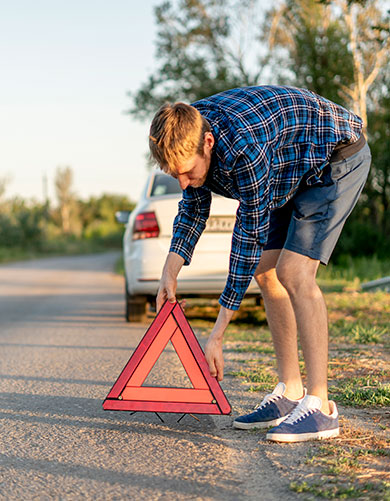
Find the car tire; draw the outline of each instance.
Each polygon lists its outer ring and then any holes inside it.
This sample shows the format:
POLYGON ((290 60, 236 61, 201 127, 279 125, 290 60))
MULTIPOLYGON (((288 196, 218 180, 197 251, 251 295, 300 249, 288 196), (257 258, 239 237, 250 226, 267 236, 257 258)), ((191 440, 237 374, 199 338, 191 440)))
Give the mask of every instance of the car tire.
POLYGON ((146 321, 147 311, 147 298, 144 296, 138 296, 128 294, 127 282, 125 285, 125 317, 127 322, 142 322, 146 321))

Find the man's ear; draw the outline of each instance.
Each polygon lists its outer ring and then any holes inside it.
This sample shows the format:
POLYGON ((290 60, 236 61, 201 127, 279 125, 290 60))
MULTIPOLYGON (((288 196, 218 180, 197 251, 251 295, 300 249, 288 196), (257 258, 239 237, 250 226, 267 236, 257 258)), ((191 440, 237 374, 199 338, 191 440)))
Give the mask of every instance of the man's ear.
POLYGON ((204 153, 210 153, 214 145, 215 141, 214 137, 212 133, 208 131, 209 132, 205 132, 204 139, 204 153))

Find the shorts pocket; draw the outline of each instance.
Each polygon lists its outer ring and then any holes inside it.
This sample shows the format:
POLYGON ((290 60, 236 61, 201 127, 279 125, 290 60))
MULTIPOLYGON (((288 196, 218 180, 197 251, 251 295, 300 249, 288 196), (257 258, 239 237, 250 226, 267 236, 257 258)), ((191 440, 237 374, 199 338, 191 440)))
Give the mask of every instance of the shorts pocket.
POLYGON ((362 149, 350 157, 337 162, 330 163, 330 175, 331 179, 335 182, 341 180, 345 176, 358 168, 368 164, 369 165, 371 161, 371 156, 369 147, 366 144, 362 149))
POLYGON ((338 162, 330 163, 330 177, 333 181, 337 181, 349 173, 350 170, 346 160, 345 159, 338 162))

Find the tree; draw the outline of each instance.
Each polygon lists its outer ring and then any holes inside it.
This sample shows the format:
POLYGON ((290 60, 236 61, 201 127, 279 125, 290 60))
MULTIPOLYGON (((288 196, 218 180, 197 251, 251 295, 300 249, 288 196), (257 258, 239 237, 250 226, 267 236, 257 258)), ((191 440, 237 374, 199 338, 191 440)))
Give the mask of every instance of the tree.
POLYGON ((384 16, 377 0, 357 1, 340 0, 336 3, 341 7, 348 31, 350 47, 353 58, 353 72, 354 78, 351 86, 343 86, 342 89, 351 101, 355 112, 362 117, 365 129, 367 125, 367 96, 369 91, 385 64, 389 62, 390 56, 390 29, 389 16, 384 16))
POLYGON ((28 202, 19 197, 15 197, 5 201, 2 205, 0 216, 0 243, 1 247, 16 248, 22 248, 25 250, 38 249, 41 247, 44 237, 44 232, 42 222, 44 206, 35 202, 28 202))
POLYGON ((332 100, 344 105, 362 117, 365 131, 372 149, 373 159, 371 171, 358 207, 351 220, 346 226, 346 233, 354 231, 356 236, 365 234, 365 249, 370 242, 376 249, 380 240, 385 241, 389 232, 389 137, 388 133, 389 79, 385 79, 390 56, 389 15, 380 8, 381 4, 378 0, 322 0, 318 2, 311 0, 282 0, 268 15, 273 22, 268 22, 270 28, 264 31, 264 39, 268 39, 274 60, 284 70, 278 72, 279 77, 290 83, 300 86, 305 86, 332 100), (366 225, 367 232, 370 225, 376 236, 375 240, 362 230, 362 224, 366 225))
POLYGON ((1 178, 0 179, 0 201, 1 201, 6 191, 8 183, 9 183, 10 179, 7 177, 3 177, 1 178))
POLYGON ((71 210, 75 200, 74 194, 72 190, 73 178, 73 171, 68 165, 63 167, 57 167, 55 178, 55 187, 56 195, 58 200, 61 219, 62 233, 69 234, 71 230, 71 210))
POLYGON ((341 87, 351 85, 353 78, 353 70, 352 57, 348 45, 348 34, 346 28, 339 18, 332 15, 330 6, 322 4, 315 0, 285 0, 274 6, 268 13, 263 25, 262 40, 268 45, 270 52, 270 63, 277 81, 311 89, 315 92, 333 101, 345 104, 345 100, 340 94, 341 87))
MULTIPOLYGON (((389 16, 381 9, 379 0, 282 0, 268 15, 271 28, 265 31, 271 50, 283 49, 287 66, 293 73, 293 81, 299 85, 305 84, 313 90, 335 101, 344 103, 363 119, 364 126, 366 130, 369 92, 380 73, 385 67, 390 55, 389 16)), ((279 64, 283 65, 283 58, 279 58, 279 64)))
POLYGON ((258 84, 265 60, 264 48, 259 38, 259 31, 262 5, 258 0, 178 0, 164 2, 155 8, 156 21, 159 28, 157 40, 156 58, 159 62, 158 68, 132 97, 134 105, 129 112, 141 119, 149 117, 158 107, 167 101, 186 100, 190 102, 227 89, 241 86, 258 84))
POLYGON ((368 115, 368 120, 370 135, 370 143, 373 159, 373 168, 371 172, 371 181, 368 185, 369 192, 367 198, 366 204, 370 207, 370 213, 374 214, 374 217, 384 236, 387 235, 387 244, 389 249, 390 229, 390 71, 388 71, 387 79, 388 83, 384 83, 383 95, 379 99, 376 109, 368 115))
POLYGON ((121 229, 115 219, 115 212, 122 210, 133 210, 136 204, 124 195, 118 195, 104 194, 99 197, 90 196, 86 201, 80 200, 78 201, 79 207, 79 215, 82 225, 83 233, 90 231, 91 228, 96 229, 104 223, 106 228, 110 228, 114 231, 121 229))

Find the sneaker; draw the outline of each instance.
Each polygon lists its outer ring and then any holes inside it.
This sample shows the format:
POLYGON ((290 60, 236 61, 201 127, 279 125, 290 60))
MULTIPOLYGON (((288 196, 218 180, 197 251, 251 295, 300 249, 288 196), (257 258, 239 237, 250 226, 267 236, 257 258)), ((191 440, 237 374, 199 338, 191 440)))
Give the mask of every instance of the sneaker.
POLYGON ((284 422, 269 431, 266 436, 266 439, 279 442, 295 442, 324 439, 338 436, 339 432, 338 411, 336 405, 333 401, 328 402, 332 413, 331 415, 326 415, 320 411, 322 403, 321 398, 311 395, 307 395, 288 417, 284 422))
POLYGON ((241 429, 266 428, 272 426, 276 426, 285 420, 288 416, 301 401, 304 398, 297 400, 291 400, 283 396, 286 389, 285 383, 279 382, 272 393, 265 396, 261 403, 257 407, 255 411, 249 414, 241 416, 235 419, 233 423, 233 427, 241 429))

